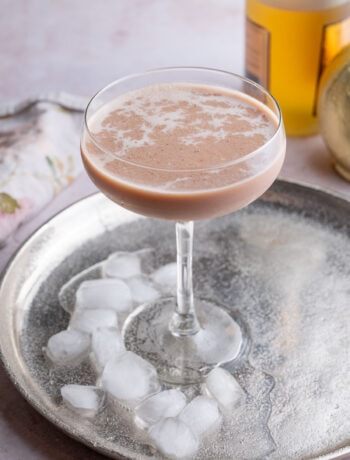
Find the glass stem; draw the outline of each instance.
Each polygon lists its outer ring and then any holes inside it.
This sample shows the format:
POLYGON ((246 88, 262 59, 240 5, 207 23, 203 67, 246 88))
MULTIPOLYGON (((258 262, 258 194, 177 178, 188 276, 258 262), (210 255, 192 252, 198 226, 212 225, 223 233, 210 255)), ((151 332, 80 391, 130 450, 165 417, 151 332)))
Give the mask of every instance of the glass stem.
POLYGON ((193 242, 193 221, 187 222, 176 222, 176 229, 177 257, 177 300, 174 314, 170 323, 170 329, 173 334, 183 336, 195 334, 199 329, 199 323, 195 311, 194 304, 192 278, 192 264, 193 242))

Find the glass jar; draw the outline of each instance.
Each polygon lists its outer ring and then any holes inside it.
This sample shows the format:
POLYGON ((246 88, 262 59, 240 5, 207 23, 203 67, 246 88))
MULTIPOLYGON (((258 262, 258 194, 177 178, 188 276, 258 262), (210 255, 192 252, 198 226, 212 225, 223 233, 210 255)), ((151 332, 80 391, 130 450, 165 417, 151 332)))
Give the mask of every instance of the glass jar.
POLYGON ((350 45, 339 54, 332 61, 326 69, 321 79, 318 105, 319 109, 319 113, 320 131, 330 151, 334 166, 336 170, 341 176, 350 181, 350 45))
POLYGON ((318 132, 317 104, 320 80, 324 70, 329 62, 350 42, 350 1, 346 0, 246 0, 246 56, 245 63, 246 75, 266 87, 277 99, 282 109, 287 135, 308 135, 318 132))

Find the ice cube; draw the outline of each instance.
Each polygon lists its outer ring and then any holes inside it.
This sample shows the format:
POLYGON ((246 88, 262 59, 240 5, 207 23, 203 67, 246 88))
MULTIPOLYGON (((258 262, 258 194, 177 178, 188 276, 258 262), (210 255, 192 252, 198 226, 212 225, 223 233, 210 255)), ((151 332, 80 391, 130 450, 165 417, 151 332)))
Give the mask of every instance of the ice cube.
POLYGON ((88 280, 81 283, 76 293, 76 309, 110 309, 119 312, 124 312, 130 310, 132 306, 132 299, 130 290, 128 286, 124 281, 116 279, 96 279, 94 280, 88 280))
POLYGON ((210 433, 219 427, 221 420, 221 415, 216 400, 207 397, 202 395, 199 395, 192 400, 183 410, 179 416, 179 419, 189 426, 194 434, 200 439, 205 435, 210 433))
POLYGON ((103 271, 105 276, 111 278, 127 279, 128 278, 142 274, 141 273, 141 260, 139 254, 136 252, 117 252, 110 255, 104 264, 103 271))
POLYGON ((174 289, 176 288, 177 278, 177 263, 169 263, 158 268, 152 275, 153 280, 161 287, 165 290, 174 289))
POLYGON ((76 294, 77 290, 82 282, 93 279, 100 278, 102 270, 100 262, 78 273, 68 280, 61 288, 58 294, 58 297, 60 304, 64 310, 71 314, 74 310, 76 301, 76 294))
POLYGON ((90 334, 98 328, 105 327, 117 327, 118 323, 117 315, 115 311, 110 310, 106 309, 93 309, 89 310, 79 310, 75 311, 71 318, 70 323, 70 328, 85 332, 90 334))
POLYGON ((141 428, 147 428, 162 419, 162 418, 175 417, 182 411, 186 404, 186 397, 180 390, 174 389, 166 390, 149 397, 136 407, 135 412, 135 423, 141 428))
POLYGON ((221 409, 229 411, 235 407, 241 400, 244 395, 243 389, 240 386, 236 380, 229 372, 222 368, 218 367, 212 370, 207 376, 205 380, 205 391, 213 398, 217 401, 221 409))
POLYGON ((87 386, 75 384, 69 384, 61 387, 61 393, 63 400, 67 406, 77 412, 81 415, 88 416, 93 416, 104 409, 106 402, 105 392, 97 387, 93 386, 87 386))
POLYGON ((159 390, 160 386, 156 369, 148 362, 138 355, 130 351, 124 353, 114 358, 107 363, 101 377, 101 382, 104 389, 121 403, 129 407, 134 407, 147 397, 159 390))
POLYGON ((126 351, 124 345, 121 335, 116 328, 101 327, 93 331, 91 344, 93 361, 98 371, 101 372, 109 360, 118 355, 126 351))
POLYGON ((199 446, 197 438, 186 424, 177 418, 167 418, 161 420, 151 427, 149 431, 149 435, 156 448, 157 448, 167 457, 173 459, 178 459, 193 458, 197 451, 199 446))
POLYGON ((50 360, 55 364, 61 365, 72 364, 77 364, 87 356, 90 346, 90 336, 78 330, 63 330, 49 338, 46 349, 46 353, 50 360))
POLYGON ((128 279, 127 283, 129 287, 131 292, 132 298, 137 305, 154 301, 160 297, 160 292, 153 286, 151 281, 147 277, 143 276, 139 276, 137 277, 133 277, 128 279))

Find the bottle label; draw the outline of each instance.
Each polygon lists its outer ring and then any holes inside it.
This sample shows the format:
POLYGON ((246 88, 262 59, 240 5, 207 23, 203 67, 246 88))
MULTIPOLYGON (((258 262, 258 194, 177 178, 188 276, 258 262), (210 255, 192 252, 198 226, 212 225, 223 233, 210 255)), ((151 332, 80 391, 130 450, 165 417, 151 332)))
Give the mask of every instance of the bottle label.
POLYGON ((267 29, 255 23, 248 18, 246 18, 246 60, 245 64, 246 72, 246 76, 256 82, 269 89, 269 77, 270 67, 269 63, 270 53, 270 34, 267 29))

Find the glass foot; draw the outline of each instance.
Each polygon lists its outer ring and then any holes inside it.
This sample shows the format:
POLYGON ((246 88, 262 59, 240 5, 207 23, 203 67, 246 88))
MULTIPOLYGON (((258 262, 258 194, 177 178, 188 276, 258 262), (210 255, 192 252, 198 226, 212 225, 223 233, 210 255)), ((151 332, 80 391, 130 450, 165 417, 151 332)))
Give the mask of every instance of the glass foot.
POLYGON ((200 327, 198 331, 192 335, 180 336, 173 334, 169 328, 175 309, 175 298, 161 299, 152 304, 139 307, 127 318, 123 330, 124 339, 126 348, 138 354, 150 362, 157 368, 159 376, 162 380, 171 383, 178 383, 185 384, 200 381, 215 367, 233 360, 238 356, 242 345, 242 332, 240 327, 225 310, 212 301, 196 299, 195 303, 200 327))

